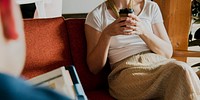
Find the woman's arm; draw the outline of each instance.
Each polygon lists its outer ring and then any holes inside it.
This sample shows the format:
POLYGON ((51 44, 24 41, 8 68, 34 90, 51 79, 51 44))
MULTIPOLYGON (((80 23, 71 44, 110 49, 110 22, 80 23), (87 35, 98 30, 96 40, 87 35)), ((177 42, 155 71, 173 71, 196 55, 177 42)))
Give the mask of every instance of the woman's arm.
POLYGON ((119 18, 114 21, 114 22, 109 25, 101 32, 98 31, 90 26, 86 24, 85 25, 85 31, 87 43, 87 63, 89 68, 92 73, 97 74, 104 66, 106 62, 108 56, 108 52, 110 44, 110 40, 112 36, 119 35, 119 34, 124 35, 130 35, 130 33, 127 33, 123 31, 126 30, 126 27, 120 27, 123 26, 127 23, 121 21, 127 20, 127 18, 125 17, 122 18, 119 18))
POLYGON ((136 34, 140 36, 141 38, 147 45, 151 50, 157 54, 163 55, 164 56, 168 58, 170 58, 172 56, 173 50, 171 43, 168 36, 165 28, 163 23, 156 23, 152 25, 152 27, 153 33, 150 32, 146 30, 142 21, 138 18, 139 17, 133 14, 131 14, 129 15, 130 19, 125 23, 129 23, 129 27, 133 30, 132 33, 132 34, 136 34))
POLYGON ((140 36, 151 50, 156 53, 167 57, 167 58, 171 58, 172 57, 173 49, 170 41, 165 28, 163 23, 155 23, 157 24, 153 24, 153 26, 152 26, 154 34, 150 33, 151 34, 145 33, 140 35, 140 36))
POLYGON ((96 30, 90 26, 86 24, 85 25, 85 31, 87 43, 87 63, 89 68, 92 73, 96 74, 102 69, 106 62, 108 53, 109 46, 110 42, 110 38, 111 38, 109 35, 102 33, 96 30))

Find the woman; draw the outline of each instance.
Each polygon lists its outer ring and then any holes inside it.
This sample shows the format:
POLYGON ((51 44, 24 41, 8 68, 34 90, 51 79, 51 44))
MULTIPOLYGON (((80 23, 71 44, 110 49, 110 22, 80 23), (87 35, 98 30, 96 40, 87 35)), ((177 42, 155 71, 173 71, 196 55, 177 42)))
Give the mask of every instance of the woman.
POLYGON ((193 70, 186 63, 177 61, 171 58, 173 51, 172 46, 164 26, 162 16, 158 5, 154 2, 146 0, 108 0, 97 7, 87 15, 85 24, 85 28, 87 43, 87 62, 90 70, 96 75, 104 66, 108 57, 110 62, 112 71, 108 77, 109 87, 109 91, 112 96, 117 99, 127 100, 134 99, 158 99, 181 100, 192 100, 197 99, 200 94, 200 82, 197 76, 193 70), (129 8, 131 7, 134 9, 134 13, 128 15, 128 17, 121 17, 115 12, 119 12, 120 9, 129 8))

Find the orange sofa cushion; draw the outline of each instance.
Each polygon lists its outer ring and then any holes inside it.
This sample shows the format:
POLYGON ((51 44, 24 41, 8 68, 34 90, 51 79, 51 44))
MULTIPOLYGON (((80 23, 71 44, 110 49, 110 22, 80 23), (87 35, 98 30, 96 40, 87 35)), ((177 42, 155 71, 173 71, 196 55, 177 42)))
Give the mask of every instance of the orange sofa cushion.
POLYGON ((26 79, 28 79, 44 73, 64 65, 70 65, 72 64, 70 52, 66 30, 64 19, 61 16, 60 18, 42 19, 37 19, 31 20, 33 19, 24 20, 24 25, 26 41, 26 47, 27 51, 26 56, 26 60, 25 67, 22 74, 26 79))

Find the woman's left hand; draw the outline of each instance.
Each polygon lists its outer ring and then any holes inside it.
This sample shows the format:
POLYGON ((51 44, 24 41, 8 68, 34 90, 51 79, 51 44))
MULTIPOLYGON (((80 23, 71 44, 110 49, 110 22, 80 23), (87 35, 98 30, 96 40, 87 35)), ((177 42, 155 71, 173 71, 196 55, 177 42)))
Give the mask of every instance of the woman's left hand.
POLYGON ((146 32, 146 30, 141 19, 137 18, 139 17, 133 14, 129 14, 128 16, 129 18, 130 19, 126 20, 127 26, 128 27, 134 31, 130 32, 133 34, 139 35, 147 33, 146 32))

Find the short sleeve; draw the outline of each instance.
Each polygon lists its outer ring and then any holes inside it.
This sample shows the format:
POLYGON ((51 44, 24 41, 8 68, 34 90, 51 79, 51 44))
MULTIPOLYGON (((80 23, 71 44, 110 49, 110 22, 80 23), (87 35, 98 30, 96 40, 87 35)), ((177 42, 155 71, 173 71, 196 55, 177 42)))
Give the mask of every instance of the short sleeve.
POLYGON ((85 24, 86 24, 92 27, 98 31, 102 32, 100 31, 102 31, 101 26, 100 22, 101 24, 100 17, 100 16, 97 10, 98 9, 94 9, 92 12, 88 13, 87 17, 86 18, 85 24))
POLYGON ((158 3, 154 3, 153 7, 152 8, 153 12, 152 10, 152 24, 158 23, 162 23, 163 21, 163 19, 161 11, 158 5, 156 4, 158 3))

